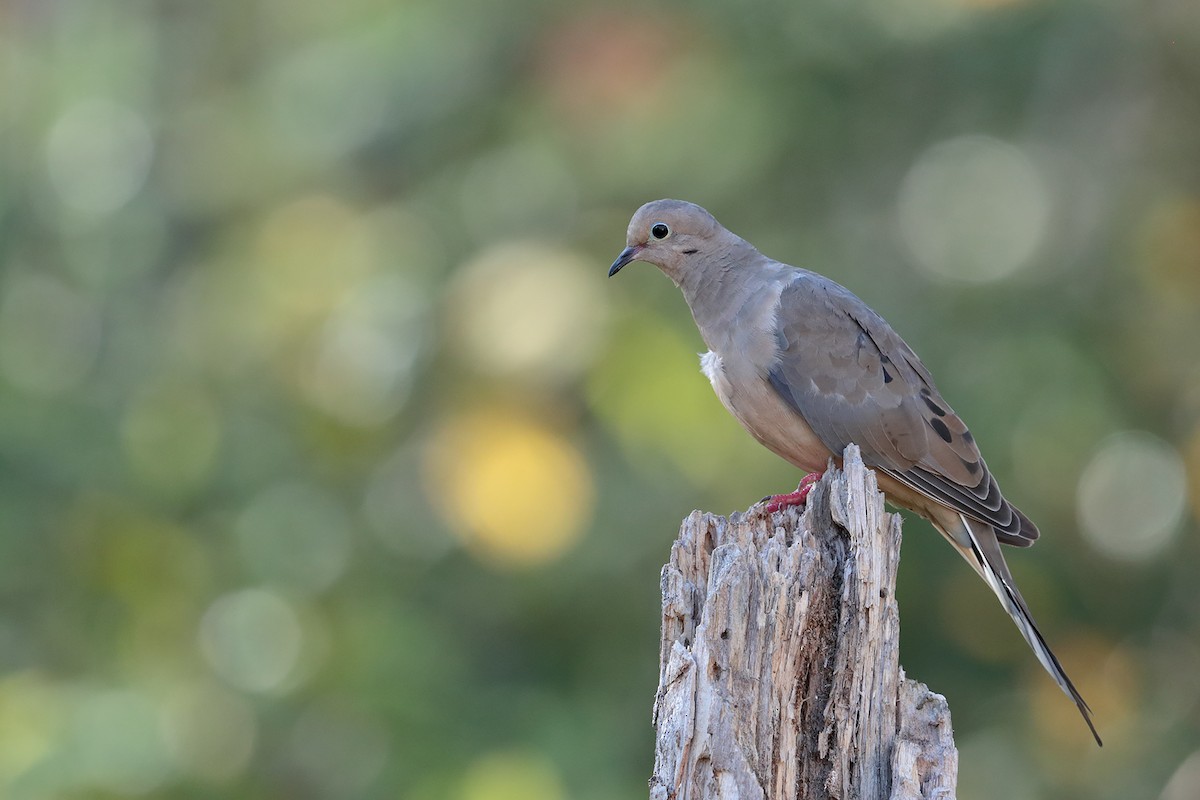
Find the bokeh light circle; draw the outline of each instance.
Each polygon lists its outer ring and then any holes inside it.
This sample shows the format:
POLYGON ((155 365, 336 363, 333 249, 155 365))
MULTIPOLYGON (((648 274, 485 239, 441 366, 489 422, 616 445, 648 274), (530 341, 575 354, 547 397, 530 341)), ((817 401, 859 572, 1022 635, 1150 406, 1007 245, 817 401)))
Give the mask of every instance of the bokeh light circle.
POLYGON ((528 797, 540 800, 565 800, 567 793, 560 777, 552 762, 543 753, 532 751, 504 751, 486 754, 475 761, 467 769, 458 798, 462 800, 523 800, 528 797))
POLYGON ((289 676, 300 657, 303 633, 297 614, 288 602, 275 593, 261 589, 246 589, 222 596, 211 605, 202 619, 199 636, 201 649, 215 671, 233 686, 249 691, 266 692, 279 688, 289 676))
POLYGON ((46 146, 47 164, 50 180, 62 202, 75 211, 88 216, 98 217, 112 213, 128 203, 141 189, 149 172, 154 142, 146 121, 135 110, 105 98, 91 98, 70 107, 55 123, 50 132, 46 146))
POLYGON ((570 442, 551 429, 524 416, 506 412, 476 412, 452 419, 430 441, 425 460, 426 483, 431 505, 438 509, 456 534, 476 553, 498 565, 527 566, 545 563, 559 556, 578 539, 591 512, 594 494, 591 473, 581 454, 570 442))
POLYGON ((240 516, 234 526, 240 556, 245 566, 261 580, 304 594, 319 592, 332 586, 346 569, 351 555, 352 538, 350 521, 346 512, 333 496, 318 486, 297 483, 276 485, 261 493, 240 516))
POLYGON ((978 283, 1004 279, 1028 264, 1042 242, 1050 219, 1051 201, 1047 187, 1032 160, 1020 148, 987 136, 970 135, 935 144, 921 155, 904 179, 898 200, 898 221, 902 238, 918 266, 936 278, 978 283))
POLYGON ((257 724, 252 706, 237 693, 212 685, 189 685, 178 688, 170 695, 162 713, 162 726, 168 750, 181 771, 206 780, 217 782, 230 780, 245 770, 254 752, 257 736, 257 724))
POLYGON ((460 357, 484 374, 513 375, 542 379, 571 377, 586 369, 603 338, 607 313, 602 268, 588 264, 574 253, 538 240, 500 245, 485 250, 466 265, 450 291, 447 315, 452 338, 460 357))
POLYGON ((1171 543, 1178 532, 1186 500, 1186 478, 1182 459, 1170 445, 1147 432, 1126 431, 1111 436, 1101 444, 1082 474, 1077 489, 1077 511, 1082 531, 1089 542, 1111 558, 1129 561, 1145 561, 1160 555, 1171 543))

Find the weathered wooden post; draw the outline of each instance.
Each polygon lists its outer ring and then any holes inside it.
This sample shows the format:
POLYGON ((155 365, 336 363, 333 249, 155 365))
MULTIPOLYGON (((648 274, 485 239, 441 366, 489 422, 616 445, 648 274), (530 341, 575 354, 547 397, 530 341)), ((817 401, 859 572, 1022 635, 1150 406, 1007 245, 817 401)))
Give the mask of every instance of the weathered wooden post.
POLYGON ((946 699, 904 676, 898 662, 899 619, 894 591, 901 536, 900 516, 885 512, 874 474, 863 465, 856 445, 846 448, 843 469, 830 470, 814 489, 803 513, 793 508, 771 515, 734 513, 729 519, 695 511, 685 520, 662 574, 663 613, 659 686, 652 714, 657 731, 654 772, 650 782, 652 800, 768 799, 773 800, 905 800, 954 798, 957 760, 946 699))

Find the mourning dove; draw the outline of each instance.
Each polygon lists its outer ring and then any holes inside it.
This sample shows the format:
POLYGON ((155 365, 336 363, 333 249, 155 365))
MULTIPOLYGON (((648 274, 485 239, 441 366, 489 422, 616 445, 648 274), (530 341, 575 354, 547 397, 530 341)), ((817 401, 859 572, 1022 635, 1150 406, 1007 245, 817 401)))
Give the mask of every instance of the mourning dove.
MULTIPOLYGON (((681 289, 708 349, 700 363, 722 403, 759 442, 803 471, 817 474, 851 442, 859 446, 864 462, 876 471, 879 485, 891 502, 927 518, 988 584, 1050 675, 1073 701, 1100 745, 1090 710, 1042 636, 1002 556, 1000 544, 1027 548, 1040 536, 1036 525, 1003 497, 968 428, 939 393, 927 368, 890 325, 847 289, 821 275, 772 260, 722 226, 702 207, 676 199, 648 202, 635 213, 627 230, 627 246, 608 270, 610 278, 633 260, 654 264, 681 289)), ((770 498, 769 510, 802 501, 815 476, 810 474, 795 492, 770 498)))

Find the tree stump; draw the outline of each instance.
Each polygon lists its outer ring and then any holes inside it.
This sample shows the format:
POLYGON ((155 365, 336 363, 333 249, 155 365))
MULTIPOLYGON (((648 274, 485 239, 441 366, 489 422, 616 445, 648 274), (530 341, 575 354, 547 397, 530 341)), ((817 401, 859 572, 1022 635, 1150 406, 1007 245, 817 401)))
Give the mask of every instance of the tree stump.
POLYGON ((901 538, 900 515, 886 513, 874 474, 863 465, 857 446, 845 450, 842 469, 830 469, 814 488, 802 513, 794 507, 768 516, 760 506, 727 518, 694 511, 685 521, 662 574, 663 613, 659 685, 652 715, 657 730, 654 772, 649 784, 651 800, 767 799, 909 800, 954 798, 957 760, 946 699, 904 676, 898 662, 899 619, 894 590, 901 538))

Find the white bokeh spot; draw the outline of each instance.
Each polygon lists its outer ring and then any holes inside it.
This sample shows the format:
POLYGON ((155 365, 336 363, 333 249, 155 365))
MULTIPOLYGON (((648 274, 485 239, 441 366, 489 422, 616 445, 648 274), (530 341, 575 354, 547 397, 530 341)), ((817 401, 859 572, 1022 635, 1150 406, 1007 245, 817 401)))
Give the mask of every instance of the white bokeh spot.
POLYGON ((1124 431, 1113 435, 1101 444, 1082 474, 1077 490, 1077 511, 1082 531, 1090 543, 1111 558, 1126 561, 1146 561, 1163 553, 1178 534, 1186 502, 1186 478, 1184 465, 1179 455, 1169 444, 1146 432, 1124 431))
POLYGON ((61 201, 74 211, 89 217, 100 217, 113 213, 128 203, 142 188, 149 172, 154 146, 152 134, 144 118, 133 109, 104 98, 92 98, 72 106, 55 122, 48 136, 46 147, 47 165, 50 181, 61 201))
POLYGON ((898 201, 898 222, 901 236, 918 266, 936 278, 977 283, 996 281, 1012 275, 1030 262, 1045 237, 1051 213, 1051 199, 1044 181, 1031 159, 1020 148, 987 136, 970 135, 935 144, 922 154, 903 180, 898 201))
POLYGON ((217 599, 205 613, 201 622, 199 636, 201 650, 216 673, 237 688, 258 692, 267 692, 280 688, 297 664, 301 652, 302 630, 298 617, 291 605, 275 593, 261 589, 246 589, 225 595, 217 599))

